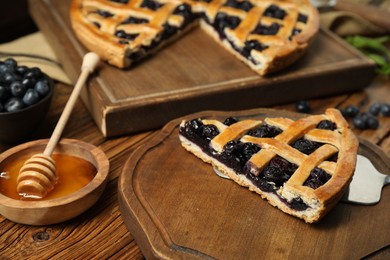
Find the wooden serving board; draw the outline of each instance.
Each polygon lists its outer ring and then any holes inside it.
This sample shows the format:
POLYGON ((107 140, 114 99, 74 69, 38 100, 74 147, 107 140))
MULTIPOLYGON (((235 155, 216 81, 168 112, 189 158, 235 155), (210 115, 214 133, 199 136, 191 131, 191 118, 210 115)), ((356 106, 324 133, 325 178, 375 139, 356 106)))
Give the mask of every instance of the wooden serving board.
MULTIPOLYGON (((318 223, 310 224, 286 214, 270 205, 258 195, 230 181, 217 176, 210 165, 205 163, 181 147, 178 136, 178 127, 182 118, 169 122, 154 138, 131 154, 124 167, 119 179, 119 203, 122 217, 147 259, 160 258, 166 259, 197 258, 238 259, 320 259, 360 259, 372 253, 390 246, 390 219, 388 215, 390 211, 390 189, 384 188, 380 202, 373 206, 364 206, 340 203, 318 223)), ((359 153, 369 157, 377 168, 384 173, 390 173, 390 160, 379 148, 361 140, 359 153)), ((297 119, 301 114, 265 109, 257 109, 232 113, 239 118, 249 117, 263 119, 268 116, 285 116, 297 119)), ((233 114, 225 112, 214 112, 210 111, 187 116, 183 119, 204 118, 216 118, 221 120, 233 114)))
MULTIPOLYGON (((284 71, 262 78, 222 48, 200 29, 196 28, 148 59, 128 70, 121 70, 103 63, 98 73, 85 90, 82 96, 83 100, 103 134, 109 137, 147 130, 160 127, 172 119, 191 113, 204 110, 234 110, 268 106, 305 99, 330 95, 358 90, 368 85, 374 76, 374 64, 360 53, 329 31, 321 30, 307 54, 298 62, 284 71)), ((75 81, 79 74, 82 57, 87 51, 76 38, 70 25, 69 12, 70 0, 30 0, 30 11, 36 23, 61 61, 67 74, 75 81)))

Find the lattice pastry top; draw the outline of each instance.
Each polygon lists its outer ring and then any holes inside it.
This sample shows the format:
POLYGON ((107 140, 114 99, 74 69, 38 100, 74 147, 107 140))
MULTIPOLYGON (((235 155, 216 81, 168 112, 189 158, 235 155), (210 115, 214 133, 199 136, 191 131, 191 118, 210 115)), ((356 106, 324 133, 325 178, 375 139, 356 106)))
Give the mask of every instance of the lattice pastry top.
POLYGON ((216 120, 204 119, 197 119, 181 123, 180 138, 184 147, 205 161, 210 163, 219 170, 241 185, 246 186, 265 197, 272 205, 276 206, 286 213, 302 218, 307 222, 317 222, 340 199, 352 178, 355 168, 358 145, 357 139, 349 128, 347 123, 337 109, 328 109, 325 114, 308 116, 296 121, 286 118, 267 118, 263 121, 247 119, 239 121, 229 118, 223 123, 216 120))
POLYGON ((102 59, 106 60, 111 64, 121 68, 127 67, 152 52, 157 50, 164 42, 171 39, 187 29, 194 20, 195 17, 191 10, 191 6, 181 1, 173 0, 164 1, 144 0, 73 0, 71 8, 71 20, 74 31, 80 40, 86 47, 100 55, 102 59))
POLYGON ((116 66, 122 68, 127 67, 153 52, 195 25, 197 20, 201 19, 201 27, 219 43, 254 70, 262 75, 282 69, 296 61, 302 55, 317 32, 319 25, 319 16, 315 8, 306 0, 201 0, 197 1, 193 0, 73 0, 70 13, 73 28, 80 41, 89 49, 98 53, 103 59, 116 66))

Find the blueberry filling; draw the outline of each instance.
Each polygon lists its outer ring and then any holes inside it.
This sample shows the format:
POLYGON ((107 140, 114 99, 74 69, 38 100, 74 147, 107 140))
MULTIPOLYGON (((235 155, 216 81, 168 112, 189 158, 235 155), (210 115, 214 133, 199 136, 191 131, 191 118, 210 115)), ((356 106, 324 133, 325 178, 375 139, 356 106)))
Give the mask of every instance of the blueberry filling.
POLYGON ((238 119, 233 117, 229 117, 225 119, 223 123, 224 124, 228 126, 229 126, 239 121, 238 120, 238 119))
POLYGON ((276 127, 268 125, 269 124, 264 124, 258 127, 259 128, 252 129, 247 133, 248 135, 256 137, 262 137, 271 138, 276 136, 282 132, 282 130, 276 127))
POLYGON ((101 10, 97 10, 96 13, 105 18, 111 17, 115 15, 107 11, 101 10))
POLYGON ((307 23, 308 16, 307 18, 307 16, 300 13, 299 14, 297 21, 298 19, 298 21, 303 23, 307 23))
MULTIPOLYGON (((238 174, 243 174, 257 187, 262 191, 275 193, 294 173, 297 170, 298 166, 277 155, 264 167, 262 171, 255 175, 253 172, 253 166, 249 161, 252 156, 262 150, 257 144, 251 143, 244 143, 238 140, 229 141, 224 147, 223 152, 219 154, 210 148, 210 141, 220 133, 216 126, 203 124, 200 119, 195 119, 187 122, 184 126, 179 129, 180 134, 196 144, 206 153, 232 169, 238 174)), ((332 176, 321 168, 316 167, 311 171, 309 176, 303 185, 315 189, 325 184, 332 176)), ((282 130, 276 127, 264 124, 256 128, 250 130, 247 134, 259 138, 263 137, 272 138, 283 132, 282 130)), ((323 144, 314 142, 302 138, 293 142, 292 146, 301 152, 306 154, 310 154, 323 144)), ((296 198, 289 202, 280 197, 280 199, 290 207, 296 210, 304 210, 310 207, 300 199, 296 198)), ((323 120, 318 124, 318 128, 334 130, 335 126, 333 122, 327 120, 323 120)), ((238 118, 229 117, 222 122, 228 126, 238 122, 238 118)), ((337 153, 327 160, 330 161, 337 160, 337 153)))
POLYGON ((190 5, 186 4, 182 4, 178 6, 177 6, 173 13, 174 14, 183 16, 185 19, 186 20, 191 20, 193 15, 192 12, 190 5))
POLYGON ((139 24, 148 23, 148 20, 143 18, 138 18, 131 16, 129 17, 120 24, 139 24))
POLYGON ((243 1, 231 0, 227 0, 225 4, 225 6, 227 6, 242 10, 246 11, 247 13, 253 6, 253 4, 248 1, 243 1))
POLYGON ((127 33, 123 30, 118 30, 115 32, 115 36, 119 38, 130 40, 134 40, 139 34, 131 34, 127 33))
POLYGON ((125 4, 128 3, 129 0, 109 0, 113 2, 125 4))
POLYGON ((94 25, 98 28, 102 27, 101 26, 100 23, 96 22, 93 22, 94 25))
POLYGON ((237 48, 236 46, 231 43, 232 47, 243 56, 250 61, 255 64, 259 63, 251 56, 251 51, 254 50, 261 51, 269 47, 264 45, 263 45, 259 42, 256 40, 250 40, 245 42, 245 46, 241 49, 237 48))
POLYGON ((280 187, 281 186, 290 178, 292 174, 296 171, 297 167, 296 165, 291 163, 279 156, 275 156, 268 164, 259 175, 260 176, 265 180, 265 181, 274 183, 276 187, 280 187))
POLYGON ((298 211, 303 211, 310 207, 306 204, 304 202, 301 198, 294 198, 292 201, 288 202, 284 199, 281 198, 282 201, 289 206, 294 209, 298 211))
POLYGON ((224 150, 220 155, 214 155, 214 157, 232 169, 239 174, 244 174, 243 170, 245 165, 252 155, 260 151, 260 147, 252 143, 245 143, 236 140, 232 140, 225 145, 224 150))
POLYGON ((218 13, 214 21, 213 26, 217 31, 218 32, 221 39, 225 39, 226 37, 224 30, 226 28, 234 29, 240 24, 241 20, 239 17, 235 16, 230 16, 225 13, 218 13))
POLYGON ((160 8, 163 4, 161 4, 154 0, 143 0, 143 1, 140 6, 141 7, 145 7, 149 9, 154 10, 154 11, 160 8))
POLYGON ((307 155, 311 154, 313 152, 322 145, 322 144, 301 138, 301 139, 296 140, 291 146, 295 148, 301 152, 307 155))
MULTIPOLYGON (((302 30, 294 28, 292 32, 292 36, 299 35, 297 34, 301 33, 302 30)), ((291 37, 288 39, 291 40, 291 37)))
POLYGON ((253 34, 266 35, 276 35, 278 32, 281 26, 280 24, 276 23, 272 23, 272 24, 268 26, 260 24, 252 31, 253 34))
POLYGON ((329 120, 323 120, 321 121, 320 121, 316 128, 320 129, 335 130, 336 128, 336 124, 329 120))
POLYGON ((304 186, 306 186, 316 189, 326 183, 331 177, 331 175, 329 174, 324 170, 317 167, 312 170, 308 179, 304 182, 304 186))
MULTIPOLYGON (((205 126, 202 122, 202 121, 198 119, 193 119, 195 120, 188 121, 185 125, 185 126, 180 128, 180 133, 188 139, 198 145, 202 150, 203 151, 209 155, 211 155, 210 151, 209 150, 209 139, 204 136, 204 130, 205 126)), ((210 132, 208 136, 209 138, 210 136, 210 132)))
POLYGON ((266 16, 276 18, 282 20, 283 20, 286 15, 286 12, 280 8, 275 5, 271 5, 265 10, 264 15, 266 16))

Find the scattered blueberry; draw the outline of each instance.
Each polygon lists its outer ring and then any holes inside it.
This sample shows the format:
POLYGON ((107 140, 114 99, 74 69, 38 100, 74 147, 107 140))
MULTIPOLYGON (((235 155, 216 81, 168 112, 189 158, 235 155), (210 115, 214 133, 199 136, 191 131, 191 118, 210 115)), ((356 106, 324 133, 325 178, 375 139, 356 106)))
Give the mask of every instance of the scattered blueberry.
POLYGON ((378 119, 374 116, 368 116, 366 120, 367 126, 370 129, 377 129, 379 127, 379 123, 378 119))
POLYGON ((348 106, 344 109, 345 115, 352 118, 356 116, 359 112, 359 108, 357 106, 353 105, 350 105, 348 106))
POLYGON ((381 115, 385 116, 387 116, 385 117, 390 116, 390 104, 383 104, 381 107, 380 111, 381 115))
POLYGON ((362 116, 358 116, 360 115, 353 117, 353 124, 355 127, 355 128, 363 130, 364 129, 366 129, 367 125, 365 118, 362 116))
POLYGON ((371 114, 376 116, 377 115, 378 115, 381 109, 381 107, 382 105, 378 103, 376 103, 372 104, 369 108, 369 113, 371 113, 371 114))
POLYGON ((306 100, 301 100, 296 103, 296 109, 297 111, 302 113, 306 113, 310 112, 311 109, 310 106, 309 102, 306 100))

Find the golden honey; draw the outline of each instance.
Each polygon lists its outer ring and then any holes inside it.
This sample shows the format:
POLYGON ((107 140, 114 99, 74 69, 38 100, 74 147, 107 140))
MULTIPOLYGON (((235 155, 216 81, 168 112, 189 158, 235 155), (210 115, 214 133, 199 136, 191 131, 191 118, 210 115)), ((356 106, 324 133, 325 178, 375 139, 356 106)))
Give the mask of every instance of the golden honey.
POLYGON ((0 173, 0 193, 11 198, 21 200, 49 200, 65 196, 75 192, 85 186, 95 177, 97 170, 95 166, 86 160, 74 156, 63 154, 53 154, 52 157, 56 165, 56 173, 58 177, 57 183, 55 184, 54 189, 47 194, 43 199, 32 199, 24 197, 17 192, 17 179, 20 169, 26 160, 30 158, 30 156, 22 157, 4 166, 0 173))

